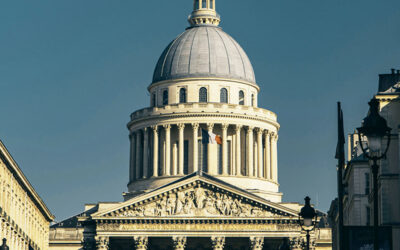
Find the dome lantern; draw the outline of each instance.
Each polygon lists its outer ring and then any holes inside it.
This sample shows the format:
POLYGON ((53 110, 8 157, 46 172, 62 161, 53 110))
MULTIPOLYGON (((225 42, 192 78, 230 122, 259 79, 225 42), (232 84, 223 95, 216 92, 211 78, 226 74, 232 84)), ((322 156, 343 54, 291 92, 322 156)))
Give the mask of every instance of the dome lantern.
POLYGON ((218 26, 220 22, 220 16, 217 14, 215 6, 215 1, 217 0, 194 0, 194 9, 190 16, 188 20, 191 25, 191 26, 206 25, 211 25, 218 26))

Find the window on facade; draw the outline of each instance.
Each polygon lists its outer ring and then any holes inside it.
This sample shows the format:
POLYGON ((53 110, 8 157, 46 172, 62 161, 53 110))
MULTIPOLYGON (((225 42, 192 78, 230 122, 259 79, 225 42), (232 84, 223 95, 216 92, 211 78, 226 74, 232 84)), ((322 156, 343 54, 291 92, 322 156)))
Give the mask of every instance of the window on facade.
POLYGON ((156 106, 156 95, 154 92, 152 95, 151 102, 151 106, 154 107, 156 106))
POLYGON ((244 105, 245 104, 244 101, 244 92, 243 91, 239 91, 239 105, 244 105))
POLYGON ((164 90, 163 93, 163 105, 168 105, 168 90, 164 90))
POLYGON ((228 103, 228 92, 226 88, 222 88, 220 91, 220 102, 223 103, 228 103))
POLYGON ((371 224, 371 211, 370 207, 366 207, 366 217, 367 221, 366 222, 367 226, 370 226, 371 224))
POLYGON ((185 88, 181 88, 179 93, 179 97, 180 103, 186 103, 186 90, 185 88))
POLYGON ((208 101, 207 90, 205 87, 201 87, 203 88, 200 88, 199 93, 199 102, 206 102, 208 101))
POLYGON ((369 173, 365 173, 365 195, 368 195, 369 194, 370 186, 370 177, 369 173))
POLYGON ((202 0, 202 8, 207 8, 207 0, 202 0))
POLYGON ((251 97, 251 106, 254 106, 255 101, 254 96, 254 94, 252 94, 251 97))
POLYGON ((210 8, 213 9, 214 5, 214 0, 210 0, 210 8))

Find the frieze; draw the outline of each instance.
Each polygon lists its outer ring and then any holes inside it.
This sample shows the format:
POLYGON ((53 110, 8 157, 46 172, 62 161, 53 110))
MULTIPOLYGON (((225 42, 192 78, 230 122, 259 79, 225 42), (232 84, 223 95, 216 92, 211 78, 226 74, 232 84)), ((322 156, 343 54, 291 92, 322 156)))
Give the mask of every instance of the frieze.
POLYGON ((173 217, 177 216, 182 217, 189 217, 193 216, 198 217, 213 217, 217 216, 221 217, 245 217, 268 218, 281 218, 283 215, 268 211, 268 208, 264 207, 260 204, 251 204, 240 197, 236 196, 226 192, 222 192, 218 190, 213 190, 199 186, 193 187, 193 186, 185 190, 179 190, 172 192, 166 194, 153 200, 147 201, 140 205, 132 206, 110 214, 107 216, 118 217, 173 217))

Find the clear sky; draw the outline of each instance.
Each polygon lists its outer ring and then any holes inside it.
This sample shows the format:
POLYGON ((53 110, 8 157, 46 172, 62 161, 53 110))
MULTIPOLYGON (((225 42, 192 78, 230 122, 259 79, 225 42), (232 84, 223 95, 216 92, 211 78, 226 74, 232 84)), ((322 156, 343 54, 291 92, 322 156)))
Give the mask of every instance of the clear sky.
MULTIPOLYGON (((39 0, 5 0, 0 5, 0 137, 58 221, 81 212, 84 204, 102 201, 121 201, 128 179, 129 146, 127 125, 130 113, 149 104, 149 95, 146 88, 150 83, 156 62, 164 48, 188 26, 186 19, 192 8, 192 0, 152 0, 148 1, 128 0, 39 0)), ((284 201, 301 202, 307 194, 320 210, 327 211, 331 201, 336 195, 336 163, 334 156, 336 145, 336 101, 343 101, 346 132, 351 132, 366 114, 369 100, 378 89, 378 73, 388 73, 392 67, 400 69, 400 0, 377 1, 373 0, 257 0, 217 0, 217 9, 222 18, 222 27, 242 45, 253 63, 258 84, 261 88, 259 105, 277 113, 281 126, 279 141, 279 179, 284 201)))

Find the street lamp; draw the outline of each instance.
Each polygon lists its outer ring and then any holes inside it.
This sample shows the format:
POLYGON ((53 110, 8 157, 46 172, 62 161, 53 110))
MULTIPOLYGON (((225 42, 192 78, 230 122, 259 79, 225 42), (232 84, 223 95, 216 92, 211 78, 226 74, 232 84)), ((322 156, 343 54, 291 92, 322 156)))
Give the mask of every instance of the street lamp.
POLYGON ((305 205, 301 210, 299 214, 299 223, 302 229, 302 230, 306 231, 307 248, 305 249, 309 250, 310 240, 310 231, 314 230, 316 221, 315 218, 317 215, 314 208, 312 207, 311 206, 310 201, 311 199, 307 196, 305 199, 305 205))
POLYGON ((390 142, 390 134, 391 128, 388 127, 386 121, 379 113, 379 102, 375 97, 369 102, 370 108, 367 117, 363 120, 362 127, 358 128, 357 127, 359 143, 362 150, 364 154, 368 159, 372 161, 373 183, 374 211, 374 250, 379 250, 378 227, 378 175, 379 169, 378 160, 385 158, 389 148, 390 142), (362 135, 367 137, 368 143, 365 148, 361 138, 362 135), (387 136, 387 143, 386 148, 382 148, 382 140, 387 136))
POLYGON ((6 243, 7 239, 6 241, 6 238, 3 238, 2 242, 4 243, 0 246, 0 250, 9 250, 9 248, 6 243))

